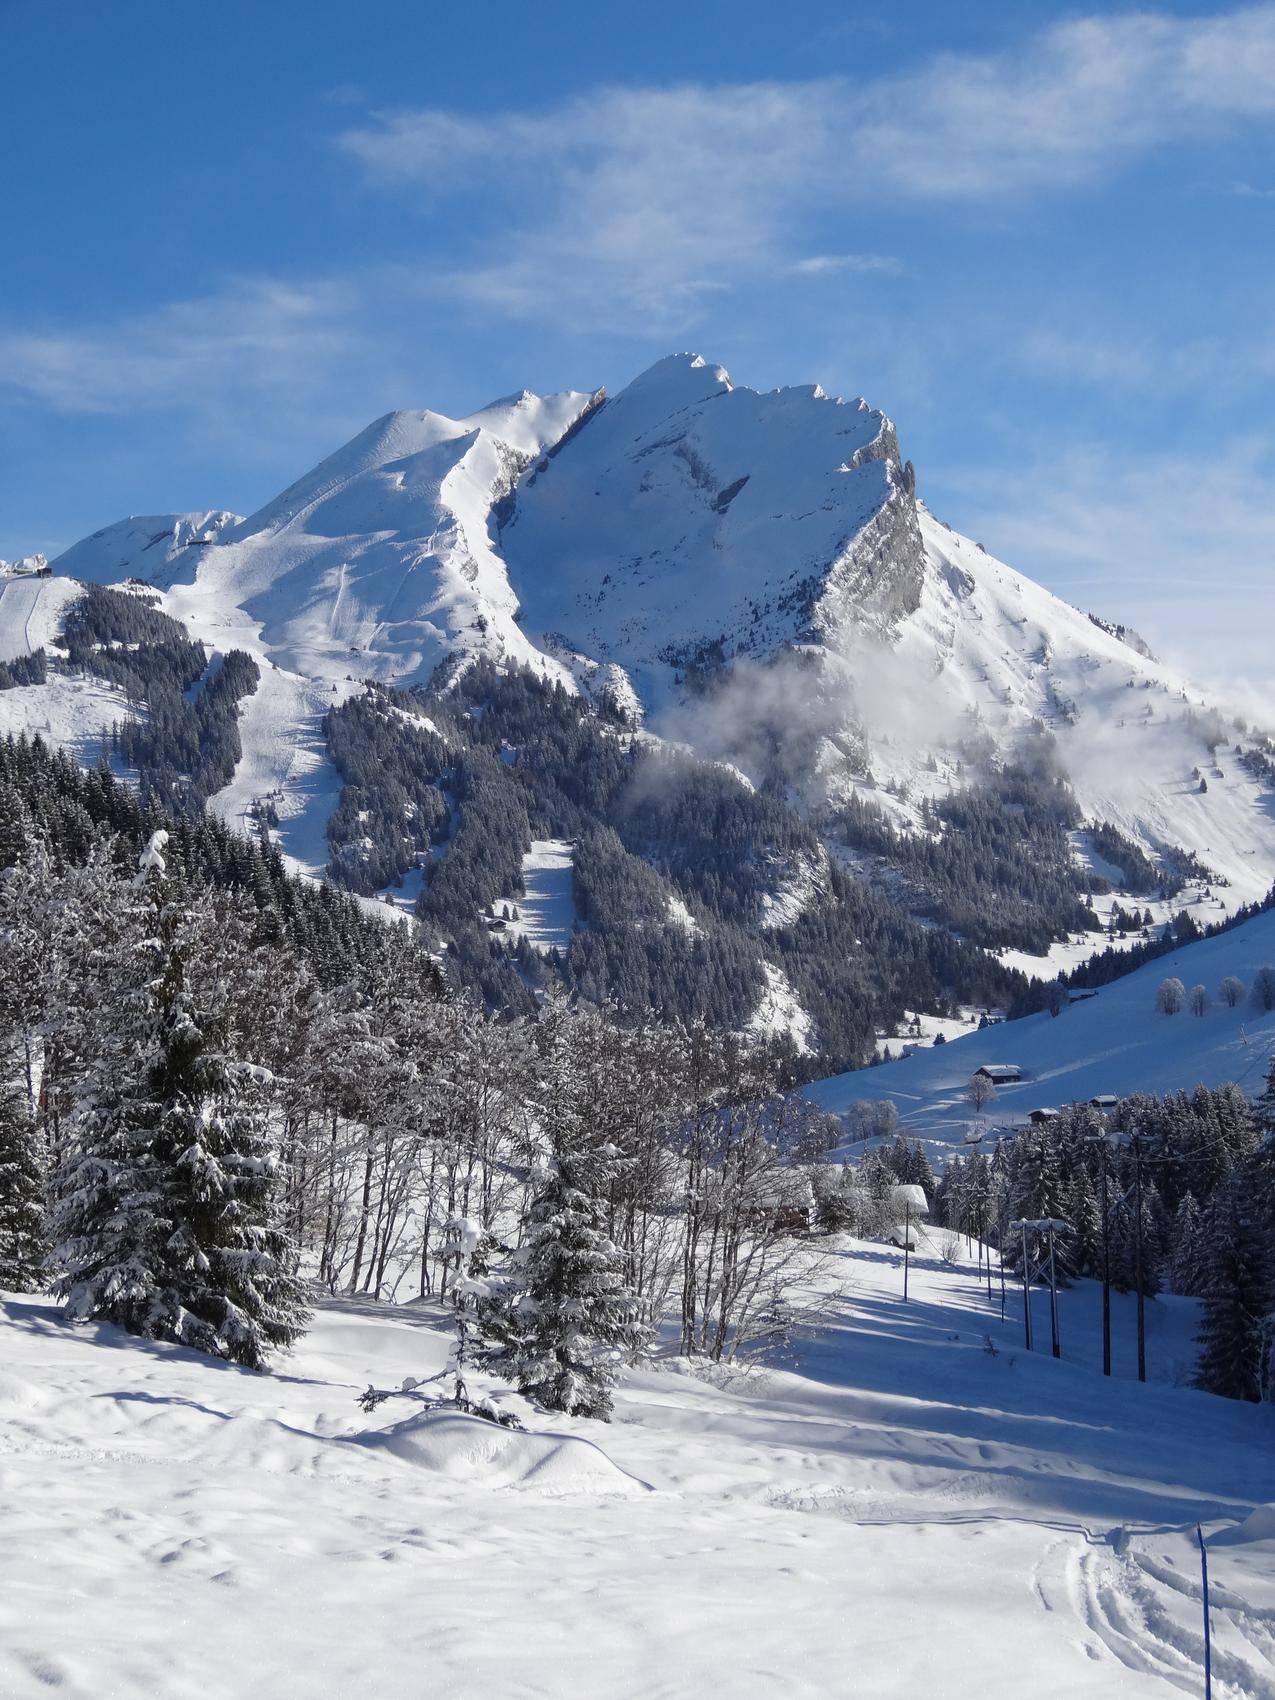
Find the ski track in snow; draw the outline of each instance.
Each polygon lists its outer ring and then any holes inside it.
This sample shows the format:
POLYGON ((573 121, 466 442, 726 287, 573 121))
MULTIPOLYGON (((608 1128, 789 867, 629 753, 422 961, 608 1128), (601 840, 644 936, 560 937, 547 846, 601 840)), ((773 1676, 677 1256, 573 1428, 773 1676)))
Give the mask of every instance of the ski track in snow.
MULTIPOLYGON (((1190 1540, 1197 1516, 1210 1532, 1218 1700, 1263 1700, 1274 1692, 1275 1531, 1242 1521, 1275 1494, 1275 1413, 1180 1389, 1096 1375, 1092 1282, 1063 1293, 1064 1361, 1021 1351, 1013 1304, 1004 1323, 970 1262, 914 1257, 910 1305, 900 1304, 900 1254, 877 1244, 833 1253, 827 1326, 799 1346, 795 1367, 707 1380, 674 1363, 636 1372, 621 1391, 612 1425, 539 1417, 532 1439, 413 1423, 403 1403, 361 1414, 356 1390, 441 1368, 449 1337, 435 1310, 327 1300, 309 1335, 272 1375, 255 1375, 105 1328, 71 1329, 47 1301, 12 1298, 0 1307, 0 1694, 20 1700, 55 1689, 75 1700, 248 1700, 435 1692, 461 1697, 588 1696, 590 1700, 871 1696, 876 1700, 1018 1700, 1025 1681, 1041 1700, 1147 1700, 1200 1689, 1199 1593, 1190 1540)), ((1127 1355, 1131 1300, 1117 1296, 1117 1350, 1127 1355)), ((1187 1332, 1193 1308, 1184 1300, 1168 1317, 1187 1332)))

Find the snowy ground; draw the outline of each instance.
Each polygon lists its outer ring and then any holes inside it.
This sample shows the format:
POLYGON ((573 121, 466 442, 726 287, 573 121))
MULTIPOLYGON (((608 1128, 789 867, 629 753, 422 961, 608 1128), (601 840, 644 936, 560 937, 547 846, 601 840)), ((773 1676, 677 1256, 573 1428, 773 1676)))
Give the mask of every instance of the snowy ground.
POLYGON ((210 809, 238 831, 253 833, 253 804, 266 799, 274 803, 280 825, 275 835, 291 871, 318 877, 329 859, 325 829, 339 799, 342 781, 328 759, 321 717, 348 693, 319 681, 310 681, 275 668, 258 652, 261 677, 257 689, 240 704, 239 729, 244 753, 229 784, 209 800, 210 809))
POLYGON ((875 1068, 832 1077, 806 1087, 806 1095, 825 1110, 841 1114, 855 1099, 893 1099, 909 1133, 943 1146, 961 1142, 969 1129, 986 1127, 988 1137, 1022 1123, 1030 1110, 1108 1093, 1161 1092, 1236 1081, 1251 1095, 1260 1091, 1275 1039, 1275 1013, 1259 1014, 1246 1000, 1233 1011, 1217 1000, 1221 979, 1235 974, 1248 990, 1259 967, 1275 964, 1275 911, 1270 911, 1224 934, 1195 943, 1149 963, 1053 1018, 1045 1013, 979 1031, 875 1068), (1017 1063, 1025 1072, 1021 1083, 1000 1088, 981 1119, 963 1097, 972 1072, 984 1063, 1017 1063), (1202 982, 1214 1001, 1205 1015, 1162 1016, 1155 1008, 1155 992, 1162 978, 1179 976, 1188 988, 1202 982))
POLYGON ((115 723, 134 718, 139 712, 120 689, 94 677, 71 677, 52 675, 45 685, 17 687, 0 692, 0 738, 8 734, 39 736, 48 744, 68 750, 85 767, 97 764, 103 745, 103 735, 115 723))
MULTIPOLYGON (((1106 1382, 1092 1370, 1092 1289, 1063 1294, 1064 1361, 1022 1351, 1015 1299, 1004 1324, 970 1264, 915 1258, 906 1308, 897 1252, 859 1244, 834 1255, 828 1323, 791 1368, 718 1385, 670 1366, 642 1371, 622 1392, 612 1426, 540 1418, 532 1442, 468 1424, 421 1424, 400 1401, 363 1416, 353 1397, 371 1378, 383 1386, 441 1365, 445 1345, 430 1311, 334 1301, 278 1375, 256 1376, 101 1329, 71 1330, 48 1303, 17 1298, 0 1307, 0 1693, 17 1700, 56 1689, 78 1700, 190 1700, 435 1693, 466 1699, 536 1696, 680 1700, 689 1695, 1019 1700, 1025 1679, 1039 1700, 1200 1694, 1198 1573, 1188 1539, 1198 1517, 1212 1538, 1218 1700, 1275 1694, 1275 1514, 1243 1523, 1275 1494, 1275 1413, 1164 1385, 1106 1382)), ((1153 1304, 1153 1370, 1183 1336, 1183 1315, 1153 1304)), ((1117 1363, 1129 1357, 1127 1301, 1117 1313, 1117 1363)))
POLYGON ((29 578, 0 579, 0 662, 11 660, 50 646, 57 638, 66 605, 79 594, 79 587, 68 580, 29 578))
POLYGON ((520 898, 508 897, 496 902, 498 916, 504 904, 519 911, 518 919, 506 923, 506 935, 514 940, 524 937, 536 949, 547 952, 555 947, 564 952, 569 950, 576 920, 573 890, 573 843, 567 840, 533 840, 521 863, 526 896, 520 898))

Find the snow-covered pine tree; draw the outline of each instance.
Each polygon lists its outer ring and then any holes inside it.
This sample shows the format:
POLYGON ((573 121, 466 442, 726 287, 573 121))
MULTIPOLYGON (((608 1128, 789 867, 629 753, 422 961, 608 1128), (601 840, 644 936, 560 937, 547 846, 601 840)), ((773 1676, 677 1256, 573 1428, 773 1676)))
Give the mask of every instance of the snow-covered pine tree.
MULTIPOLYGON (((36 1074, 33 1056, 33 1028, 38 1014, 39 950, 28 884, 14 867, 0 873, 0 948, 7 970, 0 983, 0 1288, 24 1292, 40 1290, 46 1282, 44 1219, 45 1164, 44 1144, 35 1114, 36 1074)), ((0 815, 5 804, 0 796, 0 815)))
POLYGON ((1068 1267, 1077 1275, 1099 1277, 1102 1272, 1102 1216, 1100 1199, 1088 1172, 1083 1165, 1077 1163, 1068 1188, 1065 1218, 1071 1223, 1072 1233, 1064 1239, 1065 1254, 1068 1267))
POLYGON ((178 902, 163 865, 164 833, 155 833, 140 857, 139 930, 124 974, 123 1002, 80 1088, 71 1135, 61 1155, 54 1181, 55 1257, 62 1269, 56 1288, 76 1318, 110 1320, 137 1334, 180 1342, 253 1368, 263 1367, 270 1349, 289 1345, 304 1326, 305 1304, 293 1249, 274 1212, 277 1170, 265 1113, 263 1072, 240 1061, 230 1052, 223 981, 205 971, 217 961, 220 926, 178 902))
POLYGON ((1199 1296, 1205 1273, 1205 1256, 1204 1219, 1193 1194, 1188 1191, 1183 1197, 1175 1214, 1171 1234, 1172 1250, 1170 1264, 1173 1291, 1178 1295, 1199 1296))
POLYGON ((604 1231, 613 1148, 565 1150, 541 1165, 538 1185, 527 1218, 525 1244, 516 1257, 511 1291, 486 1311, 483 1321, 489 1344, 483 1355, 484 1366, 514 1383, 524 1395, 545 1409, 610 1420, 613 1389, 625 1364, 646 1350, 650 1331, 639 1321, 639 1302, 625 1283, 623 1255, 604 1231))
POLYGON ((1269 1139, 1275 1140, 1275 1052, 1273 1052, 1268 1065, 1263 1089, 1255 1101, 1253 1113, 1258 1125, 1269 1139))
POLYGON ((29 1102, 25 1081, 15 1072, 16 1056, 0 1047, 0 1288, 20 1292, 38 1291, 45 1285, 44 1164, 37 1125, 29 1102))
POLYGON ((1194 1378, 1194 1385, 1224 1396, 1256 1402, 1262 1398, 1270 1316, 1275 1307, 1275 1279, 1270 1242, 1242 1177, 1237 1175, 1220 1188, 1208 1210, 1202 1262, 1203 1317, 1198 1341, 1201 1351, 1194 1378))

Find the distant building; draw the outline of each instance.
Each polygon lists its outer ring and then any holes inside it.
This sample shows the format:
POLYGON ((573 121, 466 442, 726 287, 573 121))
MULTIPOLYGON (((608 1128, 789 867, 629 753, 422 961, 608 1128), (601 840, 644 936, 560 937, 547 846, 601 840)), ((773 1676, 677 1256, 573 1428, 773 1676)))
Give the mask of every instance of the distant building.
POLYGON ((1120 1102, 1119 1096, 1111 1093, 1095 1095, 1088 1101, 1090 1106, 1105 1113, 1115 1109, 1120 1102))
POLYGON ((1059 1112, 1057 1108, 1049 1107, 1041 1107, 1030 1111, 1028 1118, 1029 1123, 1036 1125, 1046 1124, 1057 1118, 1059 1112))
POLYGON ((1022 1070, 1018 1065, 1008 1064, 984 1064, 973 1071, 975 1075, 985 1078, 995 1085, 1003 1085, 1022 1081, 1022 1070))

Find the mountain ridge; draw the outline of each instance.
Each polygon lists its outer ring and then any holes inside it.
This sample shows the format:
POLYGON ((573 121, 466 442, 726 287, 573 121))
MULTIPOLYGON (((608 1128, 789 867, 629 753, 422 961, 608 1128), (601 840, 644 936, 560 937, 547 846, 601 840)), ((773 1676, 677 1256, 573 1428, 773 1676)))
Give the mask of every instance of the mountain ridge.
MULTIPOLYGON (((1112 622, 1079 612, 931 515, 887 413, 807 385, 755 392, 697 354, 668 355, 619 391, 514 392, 459 420, 426 409, 387 412, 247 518, 221 510, 121 520, 64 551, 40 588, 0 592, 0 663, 56 630, 67 577, 111 585, 139 579, 212 658, 238 649, 257 663, 258 684, 237 703, 242 757, 210 808, 247 829, 267 818, 295 870, 319 876, 339 865, 365 894, 378 886, 357 873, 359 807, 381 821, 370 861, 418 892, 450 851, 376 796, 357 808, 332 755, 329 715, 373 685, 452 691, 479 665, 524 668, 638 742, 687 750, 793 814, 818 844, 819 879, 795 877, 815 854, 758 841, 759 866, 773 869, 774 890, 748 873, 748 913, 777 915, 790 930, 830 902, 829 867, 874 887, 930 924, 956 925, 936 894, 956 881, 951 801, 1028 761, 1055 765, 1073 792, 1068 840, 1052 825, 1051 855, 1070 858, 1071 898, 1049 873, 1055 941, 1042 953, 1039 915, 1002 955, 1007 965, 1047 977, 1101 946, 1130 900, 1087 828, 1098 823, 1161 871, 1166 891, 1138 887, 1138 912, 1163 927, 1181 907, 1182 870, 1195 871, 1190 900, 1229 911, 1264 897, 1275 876, 1269 755, 1112 622), (889 833, 918 847, 903 878, 889 833), (932 849, 944 868, 937 886, 923 869, 932 849), (340 858, 330 827, 341 811, 340 858)), ((46 683, 0 693, 0 729, 39 729, 91 759, 109 719, 138 711, 112 702, 109 686, 51 673, 46 683)), ((784 1006, 790 1032, 809 1035, 810 1016, 776 988, 787 971, 767 945, 758 1008, 784 1006)), ((650 904, 674 918, 697 887, 675 882, 650 904)), ((561 841, 562 810, 529 835, 561 841)), ((492 895, 516 897, 517 864, 492 895)))

